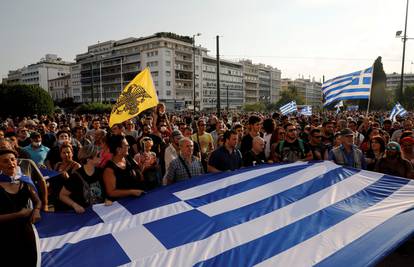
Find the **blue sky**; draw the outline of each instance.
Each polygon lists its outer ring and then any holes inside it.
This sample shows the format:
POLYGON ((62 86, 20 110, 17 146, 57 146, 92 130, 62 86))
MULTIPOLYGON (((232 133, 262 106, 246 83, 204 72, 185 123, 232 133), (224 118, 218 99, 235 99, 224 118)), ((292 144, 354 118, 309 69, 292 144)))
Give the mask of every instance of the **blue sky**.
MULTIPOLYGON (((210 50, 210 55, 216 55, 215 36, 220 34, 220 53, 224 58, 232 59, 251 58, 253 62, 269 64, 281 69, 282 77, 293 78, 301 76, 321 79, 324 74, 326 79, 370 66, 377 57, 382 55, 384 68, 387 73, 401 71, 402 41, 395 38, 395 31, 404 29, 404 21, 406 0, 350 0, 346 1, 330 0, 261 0, 253 1, 237 0, 166 0, 136 1, 86 0, 56 1, 52 0, 2 0, 0 4, 0 34, 1 38, 0 61, 0 77, 5 77, 9 69, 15 69, 37 61, 47 53, 56 53, 65 60, 73 60, 76 54, 86 52, 87 46, 100 41, 115 40, 133 36, 137 37, 149 35, 161 31, 169 31, 184 35, 202 34, 195 42, 210 50)), ((406 72, 414 71, 414 40, 407 40, 406 72)), ((409 8, 408 37, 414 37, 414 2, 409 8)))

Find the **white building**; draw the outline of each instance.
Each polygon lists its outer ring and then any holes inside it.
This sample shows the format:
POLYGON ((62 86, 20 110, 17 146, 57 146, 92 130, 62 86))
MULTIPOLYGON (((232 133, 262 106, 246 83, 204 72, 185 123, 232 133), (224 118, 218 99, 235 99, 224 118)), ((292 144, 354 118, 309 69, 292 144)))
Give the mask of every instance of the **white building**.
MULTIPOLYGON (((391 73, 393 74, 386 74, 386 88, 389 90, 397 89, 400 85, 401 78, 401 74, 395 73, 391 73)), ((404 88, 408 86, 414 86, 414 73, 405 73, 403 77, 404 87, 404 88)))
POLYGON ((45 90, 49 92, 48 81, 57 78, 65 76, 70 74, 70 67, 71 63, 64 61, 56 55, 52 54, 48 54, 38 62, 33 64, 29 65, 17 70, 13 70, 9 71, 7 79, 7 84, 16 84, 37 85, 41 87, 45 90))
POLYGON ((71 92, 70 93, 75 103, 81 103, 82 101, 82 96, 81 77, 81 65, 79 64, 73 64, 72 66, 71 64, 70 77, 70 88, 71 92))
MULTIPOLYGON (((150 68, 159 99, 166 104, 169 109, 181 109, 193 107, 193 71, 194 67, 193 62, 193 52, 199 55, 202 48, 198 47, 193 51, 193 42, 192 38, 185 36, 181 36, 171 33, 157 33, 150 36, 139 38, 132 37, 116 41, 113 40, 89 46, 87 52, 76 56, 76 61, 81 67, 81 74, 82 102, 99 101, 115 101, 118 97, 121 91, 140 71, 146 67, 150 68)), ((201 70, 199 65, 201 61, 196 55, 196 72, 201 70)), ((195 89, 199 93, 199 87, 195 89)))
POLYGON ((284 78, 281 83, 282 90, 287 90, 292 87, 295 87, 297 91, 299 96, 305 100, 305 104, 317 107, 321 106, 322 102, 322 93, 321 89, 322 85, 320 82, 315 81, 315 79, 306 79, 302 78, 293 80, 284 78))
MULTIPOLYGON (((220 60, 220 107, 225 110, 228 106, 230 111, 242 108, 244 100, 243 95, 243 65, 239 63, 225 60, 220 60)), ((201 110, 215 110, 217 106, 217 62, 216 58, 203 54, 202 75, 202 83, 201 106, 201 110)))
POLYGON ((51 95, 53 100, 56 101, 60 101, 67 98, 72 98, 73 94, 71 88, 71 75, 69 74, 64 76, 57 78, 49 80, 49 87, 48 85, 50 95, 51 95))

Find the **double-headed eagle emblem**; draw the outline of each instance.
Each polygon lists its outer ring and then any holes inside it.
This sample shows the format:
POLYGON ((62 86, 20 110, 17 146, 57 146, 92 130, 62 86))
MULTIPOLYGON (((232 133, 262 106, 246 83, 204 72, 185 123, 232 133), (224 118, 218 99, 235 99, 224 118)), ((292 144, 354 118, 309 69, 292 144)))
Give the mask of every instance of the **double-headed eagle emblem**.
POLYGON ((146 98, 152 98, 146 91, 144 88, 139 85, 133 84, 123 91, 114 106, 113 105, 112 113, 116 112, 116 114, 119 114, 123 112, 128 112, 130 116, 131 115, 135 115, 135 114, 139 113, 139 104, 143 103, 144 102, 146 98), (125 106, 122 108, 120 107, 125 106))

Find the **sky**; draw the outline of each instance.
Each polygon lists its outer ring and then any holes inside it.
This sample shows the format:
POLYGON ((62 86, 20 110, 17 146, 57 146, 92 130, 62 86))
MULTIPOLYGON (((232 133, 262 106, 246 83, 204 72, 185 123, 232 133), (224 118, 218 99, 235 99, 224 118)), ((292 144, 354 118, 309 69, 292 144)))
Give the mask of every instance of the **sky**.
MULTIPOLYGON (((258 0, 254 1, 238 0, 152 0, 148 1, 134 0, 75 0, 67 1, 45 0, 0 0, 0 34, 1 38, 0 61, 0 78, 6 77, 8 70, 19 68, 38 61, 48 53, 56 54, 67 61, 74 61, 76 54, 87 52, 87 46, 95 43, 132 37, 141 37, 164 31, 191 36, 197 33, 202 33, 196 40, 196 44, 207 48, 214 57, 216 53, 216 36, 220 35, 220 54, 223 58, 233 60, 250 59, 255 63, 269 64, 281 70, 283 78, 313 77, 317 80, 328 79, 371 66, 377 57, 381 55, 385 73, 401 72, 402 40, 395 37, 396 30, 404 30, 406 0, 341 0, 258 0)), ((414 72, 414 39, 406 41, 406 57, 405 72, 414 72)), ((414 37, 414 4, 413 0, 409 9, 407 37, 414 37)))

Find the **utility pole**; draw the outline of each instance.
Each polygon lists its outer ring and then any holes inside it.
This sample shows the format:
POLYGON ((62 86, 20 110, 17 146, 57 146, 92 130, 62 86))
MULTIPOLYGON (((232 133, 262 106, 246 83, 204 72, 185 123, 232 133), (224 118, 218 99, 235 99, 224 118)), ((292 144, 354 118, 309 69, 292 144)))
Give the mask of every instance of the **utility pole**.
POLYGON ((229 113, 229 85, 227 85, 227 113, 229 113))
POLYGON ((217 116, 220 117, 220 112, 221 108, 220 103, 220 64, 219 47, 219 35, 217 35, 216 38, 216 51, 217 57, 216 55, 217 65, 216 69, 217 73, 217 116))
POLYGON ((93 61, 91 61, 91 101, 93 104, 94 100, 94 90, 93 86, 94 88, 93 81, 93 61))
POLYGON ((407 36, 407 28, 408 12, 409 0, 407 0, 406 8, 405 25, 403 40, 403 48, 402 63, 402 67, 400 81, 400 86, 401 84, 400 91, 400 95, 401 99, 398 100, 401 101, 403 96, 404 90, 403 83, 404 85, 404 72, 405 56, 405 52, 407 36))

